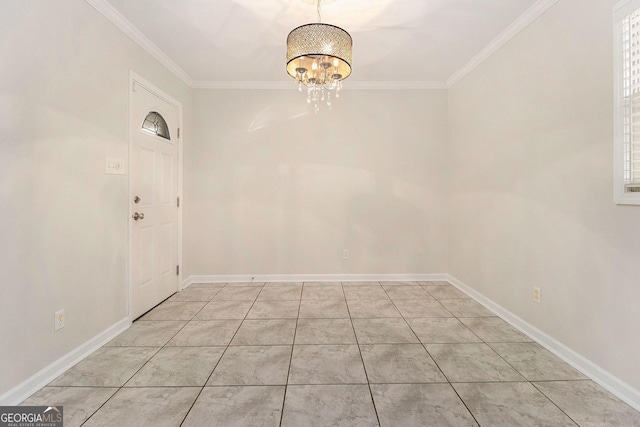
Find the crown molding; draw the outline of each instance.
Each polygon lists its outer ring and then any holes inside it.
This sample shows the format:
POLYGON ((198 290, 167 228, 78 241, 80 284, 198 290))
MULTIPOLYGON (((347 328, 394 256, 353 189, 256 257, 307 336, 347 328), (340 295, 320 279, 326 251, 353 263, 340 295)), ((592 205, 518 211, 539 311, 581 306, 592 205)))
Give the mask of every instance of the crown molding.
MULTIPOLYGON (((441 90, 448 89, 464 77, 559 0, 539 0, 517 19, 468 62, 445 81, 367 81, 345 83, 344 90, 441 90)), ((105 0, 85 0, 92 6, 188 86, 195 89, 224 89, 251 90, 289 90, 296 89, 296 85, 290 81, 196 81, 180 67, 105 0)))
POLYGON ((352 82, 344 84, 344 89, 363 90, 438 90, 447 89, 447 85, 445 81, 362 81, 360 82, 352 82))
POLYGON ((447 87, 450 87, 459 81, 473 70, 521 31, 557 2, 559 0, 539 0, 503 31, 484 48, 468 62, 446 80, 447 87))
MULTIPOLYGON (((294 90, 298 88, 293 81, 196 81, 174 62, 160 49, 144 35, 127 19, 105 0, 85 0, 93 7, 152 56, 189 87, 195 89, 242 90, 294 90)), ((355 89, 360 90, 438 90, 447 88, 447 84, 443 82, 431 81, 415 81, 411 82, 391 81, 372 82, 353 82, 345 84, 344 89, 349 90, 355 89)))
MULTIPOLYGON (((297 90, 297 85, 292 81, 194 81, 191 87, 197 89, 215 89, 222 90, 227 89, 250 90, 297 90)), ((430 81, 413 81, 409 82, 393 81, 375 81, 361 82, 348 82, 344 84, 343 90, 440 90, 447 89, 446 82, 430 81)))
POLYGON ((195 89, 218 89, 225 90, 229 89, 250 90, 290 90, 297 89, 297 87, 293 81, 194 81, 191 87, 195 89))
POLYGON ((193 87, 193 79, 181 68, 174 62, 169 57, 144 35, 128 20, 123 16, 105 0, 85 0, 93 7, 152 56, 189 87, 193 87))

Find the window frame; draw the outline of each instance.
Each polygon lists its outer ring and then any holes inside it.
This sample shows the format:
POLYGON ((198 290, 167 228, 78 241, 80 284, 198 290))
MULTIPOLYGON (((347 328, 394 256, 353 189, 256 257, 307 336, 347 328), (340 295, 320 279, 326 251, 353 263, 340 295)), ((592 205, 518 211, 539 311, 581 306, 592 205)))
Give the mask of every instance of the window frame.
POLYGON ((640 205, 640 192, 632 192, 626 191, 625 172, 625 147, 624 134, 625 102, 623 94, 624 85, 623 66, 623 49, 622 28, 624 18, 636 10, 640 8, 640 0, 622 0, 614 5, 613 9, 614 53, 614 165, 614 201, 616 204, 633 205, 640 205))

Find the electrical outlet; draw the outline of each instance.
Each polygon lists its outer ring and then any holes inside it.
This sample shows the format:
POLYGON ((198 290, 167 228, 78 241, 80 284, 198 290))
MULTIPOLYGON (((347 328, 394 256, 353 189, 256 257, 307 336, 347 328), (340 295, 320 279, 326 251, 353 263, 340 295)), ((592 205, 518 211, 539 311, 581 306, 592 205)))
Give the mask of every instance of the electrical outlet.
POLYGON ((541 300, 541 289, 538 287, 534 287, 533 290, 533 301, 539 304, 540 304, 541 300))
POLYGON ((125 163, 124 159, 112 157, 106 157, 105 162, 105 174, 116 175, 125 175, 125 163))
POLYGON ((64 317, 65 315, 64 308, 63 310, 57 311, 55 315, 54 331, 57 331, 61 329, 65 326, 65 321, 64 317))
POLYGON ((343 253, 342 259, 345 260, 349 260, 349 250, 344 248, 343 253))

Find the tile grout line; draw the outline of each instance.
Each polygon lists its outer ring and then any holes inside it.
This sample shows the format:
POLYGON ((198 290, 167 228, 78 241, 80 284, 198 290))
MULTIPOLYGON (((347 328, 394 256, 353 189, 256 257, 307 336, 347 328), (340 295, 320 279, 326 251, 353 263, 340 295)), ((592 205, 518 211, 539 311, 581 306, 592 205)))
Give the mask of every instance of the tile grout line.
POLYGON ((284 389, 282 406, 279 425, 281 427, 282 425, 284 415, 284 411, 289 382, 289 378, 291 370, 291 366, 293 357, 293 353, 295 346, 295 341, 297 333, 297 329, 302 299, 302 295, 304 291, 304 283, 303 281, 300 291, 300 296, 298 302, 298 306, 297 315, 295 319, 294 337, 291 346, 291 350, 288 370, 287 371, 287 377, 285 381, 285 385, 284 389))
MULTIPOLYGON (((407 381, 393 382, 384 381, 372 383, 373 385, 382 384, 386 385, 399 384, 405 385, 418 384, 445 384, 450 382, 452 384, 493 384, 516 383, 530 383, 534 385, 539 383, 566 382, 580 383, 581 382, 592 382, 592 380, 586 379, 581 379, 577 380, 550 380, 538 381, 516 380, 489 380, 483 381, 479 380, 471 381, 423 381, 409 382, 407 381)), ((142 386, 134 386, 126 387, 126 389, 159 388, 199 388, 202 386, 194 385, 146 385, 142 386)), ((233 385, 223 384, 207 385, 206 388, 225 387, 253 387, 276 386, 282 386, 285 384, 239 384, 233 385)), ((350 382, 340 383, 302 383, 290 384, 295 386, 302 385, 306 386, 323 385, 339 385, 343 384, 350 385, 364 385, 365 383, 350 382)), ((96 386, 47 386, 47 388, 76 388, 80 389, 84 388, 99 389, 117 389, 120 387, 96 386)), ((326 344, 334 346, 356 346, 356 344, 326 344)), ((365 346, 378 345, 380 344, 363 344, 365 346)), ((286 345, 274 345, 282 347, 286 345)), ((413 345, 420 345, 417 342, 413 345)))
MULTIPOLYGON (((240 323, 238 327, 229 341, 224 350, 215 364, 197 395, 187 411, 186 412, 180 424, 182 426, 198 400, 202 393, 206 387, 207 383, 211 378, 211 377, 222 360, 231 343, 235 337, 237 333, 249 312, 255 303, 257 299, 257 295, 253 302, 251 306, 240 323)), ((227 283, 222 289, 226 288, 229 284, 227 283)), ((262 292, 262 288, 258 294, 258 295, 262 292)), ((198 313, 203 310, 201 309, 198 313)), ((214 299, 212 297, 211 301, 214 299)), ((262 286, 264 287, 264 283, 262 286)), ((215 294, 217 295, 219 292, 215 294)))
MULTIPOLYGON (((186 420, 189 414, 195 405, 196 402, 199 398, 213 372, 218 365, 223 356, 226 351, 226 347, 225 349, 214 366, 211 372, 208 376, 200 390, 186 412, 182 420, 179 425, 182 426, 186 420)), ((194 315, 194 319, 215 297, 219 292, 227 286, 226 282, 225 284, 211 299, 199 312, 194 315)), ((236 331, 237 331, 241 325, 241 322, 236 331)), ((227 347, 228 349, 228 344, 227 347)))
MULTIPOLYGON (((520 375, 525 381, 513 381, 516 382, 525 382, 534 387, 538 391, 551 403, 556 407, 572 421, 578 425, 578 423, 572 418, 550 398, 543 393, 538 387, 521 372, 489 344, 497 344, 494 342, 488 342, 481 338, 476 334, 482 341, 482 343, 492 351, 512 369, 520 375)), ((504 344, 513 344, 514 342, 504 342, 504 344)), ((516 343, 521 343, 530 344, 530 342, 515 342, 516 343)))
POLYGON ((530 380, 528 383, 531 385, 555 406, 573 422, 579 427, 579 423, 575 420, 568 414, 557 404, 540 389, 532 382, 530 380))
MULTIPOLYGON (((166 341, 164 345, 160 346, 156 352, 135 372, 120 386, 117 389, 106 401, 101 404, 87 419, 82 422, 81 426, 85 424, 101 409, 118 393, 125 388, 125 385, 146 366, 149 361, 156 355, 181 331, 182 331, 191 320, 186 320, 183 326, 177 331, 166 341)), ((146 321, 141 319, 150 312, 173 297, 175 293, 170 296, 134 320, 134 322, 139 321, 146 321)), ((146 348, 150 347, 153 348, 158 346, 139 346, 142 348, 146 348)), ((195 317, 207 304, 206 304, 193 316, 195 317)), ((160 321, 177 321, 175 320, 157 320, 160 321)), ((150 322, 154 320, 146 320, 150 322)), ((219 290, 214 296, 218 294, 219 290)), ((102 348, 107 346, 105 344, 102 348)), ((118 348, 117 346, 111 348, 118 348)))
MULTIPOLYGON (((446 380, 448 385, 454 392, 458 397, 458 398, 467 410, 470 415, 479 426, 481 425, 469 408, 453 385, 448 377, 428 350, 426 346, 418 336, 414 330, 406 319, 402 313, 401 314, 403 319, 417 339, 420 344, 434 363, 437 368, 442 374, 446 380)), ((440 303, 446 311, 448 311, 453 317, 457 319, 444 305, 440 303)), ((420 287, 429 295, 433 297, 430 293, 419 284, 420 287)), ((394 305, 395 307, 395 301, 389 297, 394 305)), ((386 293, 386 289, 383 288, 386 293)))
MULTIPOLYGON (((84 425, 118 393, 125 388, 125 385, 147 365, 152 358, 160 352, 166 345, 173 338, 188 324, 190 320, 186 320, 183 326, 170 337, 165 344, 159 347, 157 351, 146 361, 142 364, 140 368, 133 373, 121 386, 117 387, 118 389, 84 421, 81 425, 84 425)), ((140 319, 156 308, 170 299, 175 295, 173 294, 146 312, 138 318, 133 321, 144 321, 140 319)), ((138 348, 154 348, 158 346, 142 346, 138 348)), ((167 321, 176 321, 174 320, 164 320, 167 321)), ((198 312, 202 310, 203 306, 198 312)), ((114 348, 119 348, 117 347, 111 347, 114 348)), ((106 345, 102 347, 103 349, 106 345)))
POLYGON ((525 382, 530 385, 534 387, 534 389, 541 393, 544 397, 564 414, 572 421, 578 425, 578 423, 572 418, 550 398, 545 394, 530 380, 514 366, 485 341, 483 339, 483 343, 488 347, 501 359, 506 363, 526 381, 518 381, 521 382, 525 382))
MULTIPOLYGON (((478 317, 474 316, 454 316, 454 318, 459 321, 462 325, 479 339, 481 344, 483 344, 487 347, 509 366, 512 369, 522 377, 523 381, 465 381, 451 382, 443 371, 441 370, 449 382, 450 385, 453 389, 474 419, 480 425, 474 414, 470 410, 467 405, 453 385, 454 384, 480 384, 495 383, 499 384, 504 383, 527 383, 533 386, 537 390, 550 402, 575 423, 579 425, 551 399, 543 393, 514 366, 495 350, 490 344, 503 343, 501 342, 488 342, 483 339, 464 323, 459 320, 462 318, 476 318, 481 319, 489 316, 482 316, 478 317)), ((461 342, 462 343, 452 343, 447 345, 466 344, 474 344, 461 342)), ((515 343, 513 341, 502 342, 506 344, 515 343)), ((445 299, 463 299, 461 298, 442 298, 445 299)), ((427 353, 426 345, 422 343, 427 353)), ((440 301, 436 297, 431 294, 436 300, 440 301)), ((434 358, 434 362, 437 364, 434 358)))
POLYGON ((371 387, 371 384, 369 380, 367 370, 362 353, 360 345, 360 341, 355 330, 355 326, 353 324, 353 319, 351 315, 349 307, 348 302, 344 293, 344 285, 341 283, 343 294, 345 297, 345 302, 349 316, 349 321, 352 327, 353 332, 355 337, 358 350, 367 382, 367 386, 369 390, 370 396, 378 424, 378 426, 381 426, 380 419, 371 387))

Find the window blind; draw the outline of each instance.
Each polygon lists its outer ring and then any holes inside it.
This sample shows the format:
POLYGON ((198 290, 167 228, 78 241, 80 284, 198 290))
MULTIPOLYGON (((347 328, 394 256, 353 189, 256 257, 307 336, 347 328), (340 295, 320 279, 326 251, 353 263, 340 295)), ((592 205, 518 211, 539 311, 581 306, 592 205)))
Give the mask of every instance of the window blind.
POLYGON ((635 93, 631 98, 631 106, 630 135, 629 142, 625 148, 625 182, 627 191, 636 192, 640 192, 640 93, 635 93))
POLYGON ((640 192, 640 8, 627 15, 623 20, 622 26, 623 94, 623 117, 624 133, 623 137, 624 167, 624 179, 626 192, 640 192))

